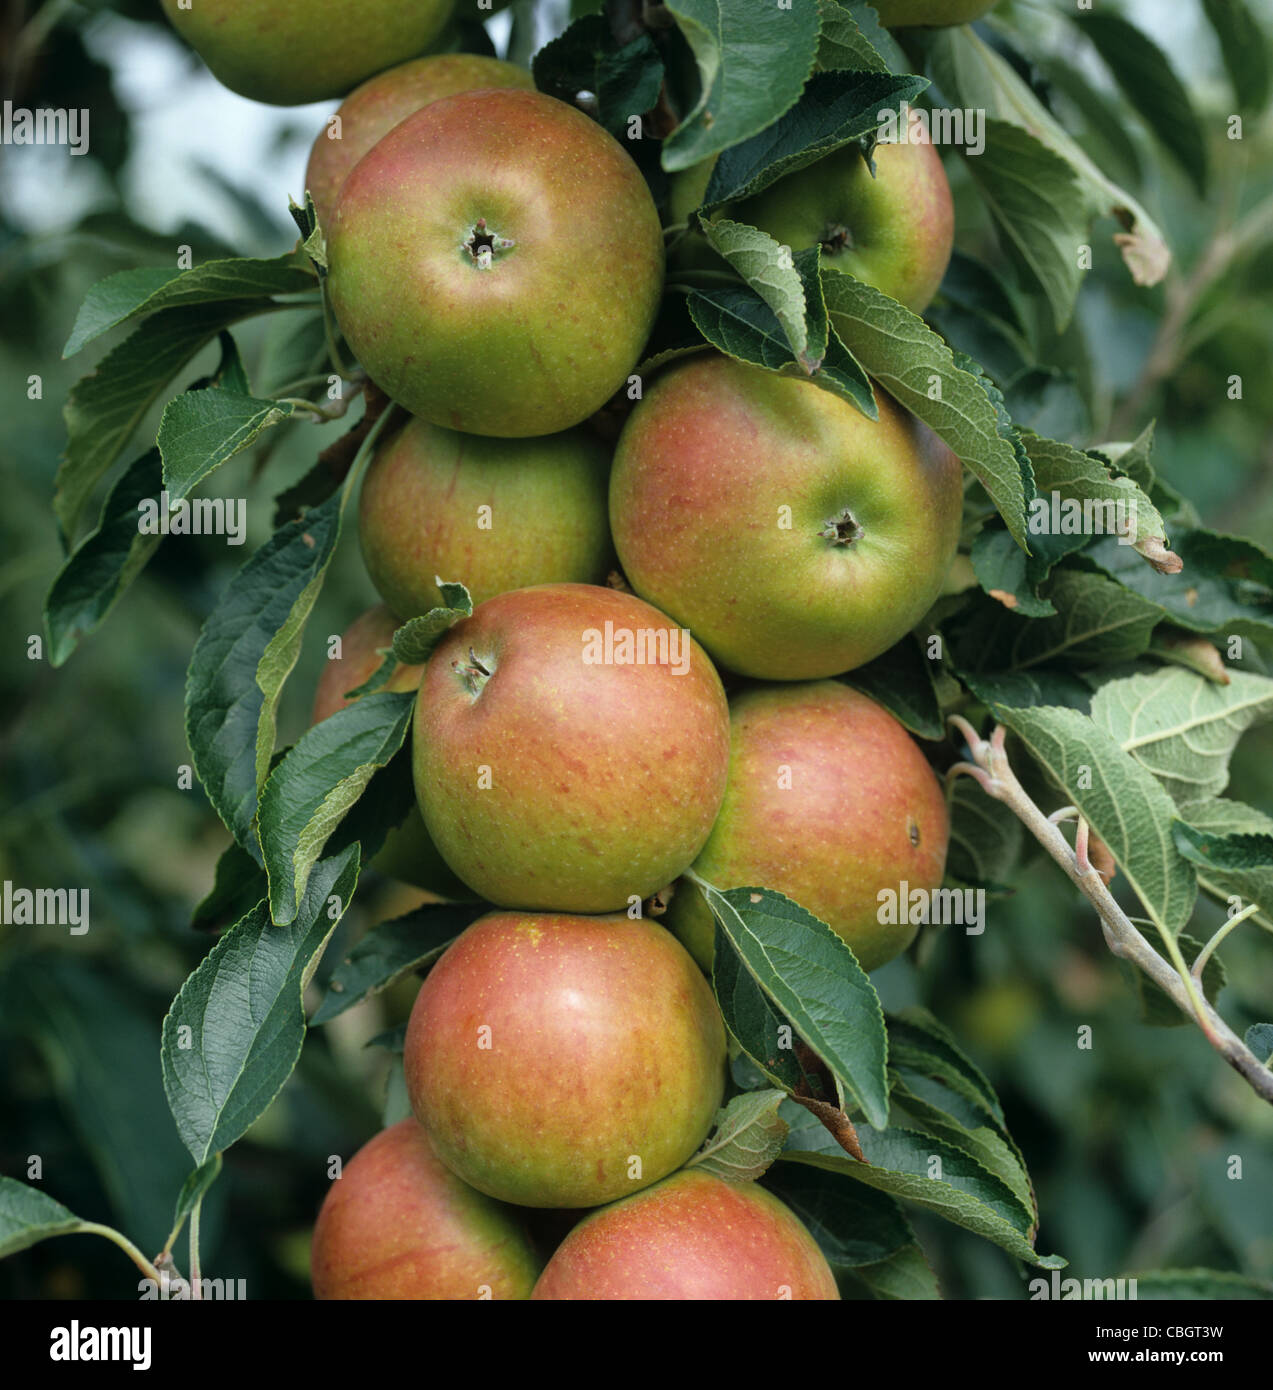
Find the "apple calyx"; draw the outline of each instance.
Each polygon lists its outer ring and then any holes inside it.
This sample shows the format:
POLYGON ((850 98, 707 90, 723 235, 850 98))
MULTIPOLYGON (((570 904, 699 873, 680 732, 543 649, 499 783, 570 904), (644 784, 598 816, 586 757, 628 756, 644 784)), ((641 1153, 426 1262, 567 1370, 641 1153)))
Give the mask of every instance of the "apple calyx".
POLYGON ((451 665, 461 683, 470 694, 475 697, 479 696, 493 673, 493 663, 485 664, 476 656, 474 650, 470 647, 468 664, 457 660, 452 661, 451 665))
POLYGON ((488 228, 484 218, 479 218, 471 229, 469 235, 461 244, 462 248, 468 252, 473 262, 480 271, 492 268, 493 258, 496 252, 511 248, 516 244, 513 240, 501 236, 488 228))
POLYGON ((846 509, 837 516, 828 519, 818 534, 838 546, 848 546, 861 539, 865 534, 865 530, 854 517, 850 510, 846 509))
POLYGON ((843 251, 853 249, 855 245, 853 237, 849 228, 842 224, 837 223, 828 225, 821 238, 819 244, 825 254, 833 256, 843 251))

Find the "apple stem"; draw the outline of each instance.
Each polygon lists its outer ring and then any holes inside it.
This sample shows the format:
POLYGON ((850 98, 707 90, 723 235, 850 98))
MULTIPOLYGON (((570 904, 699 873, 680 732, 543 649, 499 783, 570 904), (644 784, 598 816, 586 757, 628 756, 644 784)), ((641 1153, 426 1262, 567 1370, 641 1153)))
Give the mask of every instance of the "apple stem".
POLYGON ((845 249, 853 249, 855 245, 851 230, 842 224, 834 224, 827 227, 819 243, 824 253, 832 257, 845 249))
POLYGON ((839 516, 830 518, 825 523, 818 534, 836 545, 847 546, 863 538, 866 531, 847 508, 839 516))
POLYGON ((955 763, 947 774, 948 783, 959 775, 971 775, 988 795, 1006 805, 1023 823, 1098 912, 1107 945, 1115 956, 1126 959, 1148 975, 1183 1013, 1195 1019, 1211 1046, 1235 1069, 1262 1098, 1273 1104, 1273 1074, 1215 1011, 1181 957, 1177 940, 1163 930, 1164 943, 1176 963, 1175 969, 1152 946, 1112 896, 1100 872, 1087 857, 1088 830, 1085 818, 1079 817, 1080 852, 1072 849, 1054 820, 1045 815, 1025 791, 1013 772, 1005 752, 1006 728, 998 724, 986 740, 962 716, 952 715, 948 721, 965 739, 972 761, 955 763))
POLYGON ((475 696, 480 693, 493 671, 475 656, 474 648, 470 647, 469 654, 469 663, 465 664, 458 660, 452 661, 452 668, 460 678, 469 693, 475 696))
POLYGON ((511 248, 516 244, 513 240, 499 235, 488 228, 484 218, 479 218, 472 228, 469 235, 461 244, 463 249, 468 251, 478 269, 487 270, 491 269, 495 252, 511 248))

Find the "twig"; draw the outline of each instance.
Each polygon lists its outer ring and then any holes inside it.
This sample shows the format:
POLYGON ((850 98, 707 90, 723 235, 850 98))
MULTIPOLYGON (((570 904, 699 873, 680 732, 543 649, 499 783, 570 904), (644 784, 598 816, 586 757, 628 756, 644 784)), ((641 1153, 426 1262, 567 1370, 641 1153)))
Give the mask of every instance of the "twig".
POLYGON ((1157 953, 1115 900, 1095 867, 1083 865, 1058 828, 1029 797, 1010 767, 1004 750, 1006 729, 997 725, 988 739, 983 739, 962 716, 952 716, 949 721, 964 736, 974 761, 954 764, 947 774, 949 779, 961 774, 972 776, 989 796, 1004 803, 1018 817, 1098 912, 1108 947, 1116 957, 1130 961, 1154 981, 1181 1011, 1197 1021, 1211 1046, 1236 1070, 1261 1097, 1273 1104, 1273 1071, 1268 1070, 1211 1006, 1188 971, 1174 939, 1163 933, 1169 952, 1178 958, 1176 970, 1157 953))

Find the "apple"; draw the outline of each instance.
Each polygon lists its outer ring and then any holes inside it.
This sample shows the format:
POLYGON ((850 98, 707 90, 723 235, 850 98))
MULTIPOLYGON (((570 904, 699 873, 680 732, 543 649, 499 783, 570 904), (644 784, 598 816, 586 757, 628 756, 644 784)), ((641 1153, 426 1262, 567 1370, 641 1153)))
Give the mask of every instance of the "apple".
POLYGON ((821 243, 823 264, 857 277, 919 313, 932 301, 946 272, 953 248, 954 212, 949 184, 940 157, 931 142, 878 143, 874 150, 875 175, 855 143, 777 181, 750 200, 737 204, 728 216, 766 232, 795 252, 821 243))
POLYGON ((359 160, 399 122, 431 102, 463 91, 507 87, 533 89, 531 73, 519 66, 482 55, 455 53, 427 56, 386 70, 360 85, 345 100, 314 141, 305 177, 305 186, 312 195, 321 224, 327 223, 344 179, 359 160))
POLYGON ((839 1300, 839 1295, 832 1270, 807 1228, 783 1202, 753 1181, 736 1183, 690 1168, 654 1186, 588 1215, 567 1237, 548 1262, 532 1293, 533 1300, 839 1300))
POLYGON ((919 26, 946 27, 971 22, 992 8, 998 0, 870 0, 885 27, 894 28, 919 26))
MULTIPOLYGON (((955 210, 946 173, 934 145, 914 142, 876 145, 874 176, 857 143, 843 147, 739 203, 728 203, 711 215, 757 227, 796 252, 818 244, 823 248, 823 263, 855 276, 921 314, 931 302, 950 263, 955 230, 955 210)), ((707 243, 693 214, 702 204, 716 160, 715 156, 673 176, 668 191, 668 226, 688 222, 689 231, 676 243, 672 255, 675 264, 689 268, 723 268, 723 262, 707 243)))
POLYGON ((727 702, 717 673, 702 649, 664 615, 630 594, 595 586, 560 584, 526 588, 490 598, 444 636, 426 665, 415 712, 413 758, 416 793, 426 827, 448 865, 477 895, 499 906, 590 913, 610 912, 637 903, 664 888, 691 863, 707 839, 724 795, 729 739, 727 702))
MULTIPOLYGON (((944 276, 953 248, 954 216, 950 187, 940 159, 932 143, 907 142, 876 145, 874 175, 855 142, 781 179, 753 197, 727 206, 710 215, 758 227, 795 252, 820 243, 823 263, 856 276, 919 313, 929 305, 944 276)), ((702 268, 723 263, 702 237, 693 214, 703 202, 715 157, 673 177, 668 208, 670 226, 689 221, 690 230, 672 252, 679 266, 702 268)))
POLYGON ((340 328, 366 371, 399 405, 435 424, 472 433, 510 437, 551 434, 572 427, 602 407, 635 366, 655 318, 662 290, 663 242, 655 204, 635 163, 613 137, 574 107, 536 91, 490 90, 462 93, 436 101, 399 123, 360 160, 343 184, 327 234, 328 288, 340 328))
MULTIPOLYGON (((894 958, 912 942, 918 927, 882 911, 880 890, 904 893, 941 887, 950 825, 942 787, 918 746, 895 718, 872 700, 837 681, 750 687, 731 699, 731 754, 726 797, 712 834, 693 868, 716 888, 767 887, 787 895, 827 924, 852 950, 867 972, 894 958)), ((677 885, 664 920, 708 972, 714 953, 714 919, 700 893, 688 881, 677 885)))
MULTIPOLYGON (((372 607, 358 616, 340 637, 340 657, 329 657, 319 678, 311 714, 311 725, 321 722, 340 709, 352 703, 349 693, 365 683, 381 666, 400 622, 389 608, 382 604, 372 607)), ((417 689, 424 671, 424 666, 397 664, 382 689, 403 692, 417 689)))
POLYGON ((463 1183, 436 1157, 426 1131, 410 1117, 375 1135, 348 1163, 325 1197, 312 1236, 311 1270, 315 1296, 321 1300, 398 1300, 527 1299, 542 1263, 514 1213, 463 1183))
POLYGON ((361 0, 356 10, 335 0, 202 0, 182 5, 179 0, 163 0, 164 11, 179 34, 197 51, 217 79, 230 90, 254 100, 275 105, 299 105, 341 96, 367 77, 424 52, 439 38, 451 17, 456 0, 361 0))
POLYGON ((583 428, 541 438, 502 439, 459 433, 414 418, 378 448, 362 485, 359 519, 361 551, 373 584, 395 612, 409 619, 442 604, 435 578, 463 581, 476 604, 507 590, 551 582, 601 583, 616 564, 609 534, 607 503, 610 451, 583 428))
POLYGON ((696 356, 670 369, 653 384, 628 419, 619 440, 611 476, 610 523, 620 561, 633 590, 692 631, 716 661, 742 675, 777 680, 816 679, 850 670, 881 654, 917 623, 938 596, 958 543, 962 504, 962 466, 937 436, 877 388, 878 422, 818 386, 714 354, 696 356))
MULTIPOLYGON (((341 657, 329 658, 319 679, 310 722, 316 724, 351 702, 347 693, 361 686, 380 668, 399 621, 387 607, 380 604, 359 615, 341 637, 341 657)), ((380 850, 370 862, 380 872, 447 898, 469 898, 471 893, 450 870, 427 834, 417 806, 412 808, 402 823, 389 832, 380 850)), ((382 689, 393 691, 413 691, 419 686, 424 666, 398 664, 382 689)))
POLYGON ((403 1050, 406 1084, 413 1111, 430 1132, 438 1156, 463 1180, 492 1197, 530 1207, 589 1207, 635 1192, 679 1167, 705 1139, 723 1095, 726 1046, 723 1022, 709 986, 685 950, 663 927, 644 919, 494 912, 479 919, 454 941, 425 978, 410 1017, 403 1050))

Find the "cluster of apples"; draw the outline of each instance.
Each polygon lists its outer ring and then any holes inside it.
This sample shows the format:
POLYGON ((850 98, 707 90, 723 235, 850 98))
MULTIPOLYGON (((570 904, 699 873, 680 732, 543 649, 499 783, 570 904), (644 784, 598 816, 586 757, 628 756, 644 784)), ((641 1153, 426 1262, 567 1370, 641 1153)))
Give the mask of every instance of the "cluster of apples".
MULTIPOLYGON (((706 1138, 726 1089, 727 1036, 711 988, 714 922, 687 869, 723 888, 758 885, 784 892, 829 924, 870 971, 907 948, 916 928, 878 920, 877 890, 892 883, 936 889, 943 877, 948 827, 942 790, 921 751, 891 714, 837 678, 883 653, 916 624, 938 596, 957 545, 962 499, 961 465, 936 436, 880 391, 878 422, 820 387, 704 351, 667 366, 647 387, 634 373, 663 296, 665 232, 699 204, 710 166, 680 176, 664 219, 623 146, 575 108, 535 91, 525 71, 491 58, 448 53, 402 63, 359 85, 315 142, 306 181, 326 233, 330 296, 341 331, 367 373, 410 417, 377 445, 361 490, 361 551, 384 604, 358 617, 320 681, 312 718, 325 719, 380 666, 396 626, 443 604, 438 578, 466 584, 476 608, 444 636, 424 666, 396 668, 387 688, 418 691, 411 746, 418 808, 379 852, 376 867, 442 896, 492 904, 442 955, 423 982, 405 1035, 404 1066, 413 1117, 382 1132, 353 1158, 326 1198, 313 1237, 313 1281, 320 1298, 837 1298, 835 1279, 807 1229, 771 1192, 683 1166, 706 1138), (589 1210, 544 1263, 527 1222, 531 1209, 589 1210), (637 401, 614 438, 614 396, 637 401)), ((765 228, 795 250, 816 243, 855 274, 920 310, 935 291, 950 255, 953 217, 942 164, 928 145, 877 150, 874 176, 855 147, 789 177, 729 215, 765 228)), ((235 90, 274 101, 308 100, 385 63, 388 43, 418 51, 443 4, 362 0, 362 23, 280 89, 259 77, 270 64, 225 22, 206 39, 209 64, 235 90)), ((245 0, 200 0, 186 15, 264 16, 245 0)), ((715 254, 690 230, 672 253, 685 266, 715 254)), ((300 47, 327 31, 308 9, 300 47)))

